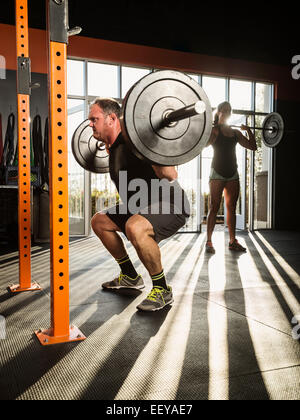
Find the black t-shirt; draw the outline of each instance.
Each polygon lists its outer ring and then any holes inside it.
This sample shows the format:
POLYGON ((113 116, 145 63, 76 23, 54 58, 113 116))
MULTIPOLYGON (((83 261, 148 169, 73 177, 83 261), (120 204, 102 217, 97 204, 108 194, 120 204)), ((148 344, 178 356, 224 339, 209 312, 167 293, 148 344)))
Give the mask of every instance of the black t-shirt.
POLYGON ((151 164, 136 157, 130 150, 126 144, 121 132, 120 134, 109 150, 109 163, 110 175, 112 180, 116 186, 117 189, 123 202, 130 199, 137 191, 128 191, 128 187, 133 180, 140 179, 146 182, 148 187, 148 191, 151 191, 151 180, 155 179, 159 179, 152 168, 151 164), (125 195, 125 185, 127 190, 127 195, 125 195), (121 175, 120 172, 124 172, 121 175))
POLYGON ((181 202, 182 214, 189 216, 189 207, 187 197, 177 181, 170 183, 166 180, 160 180, 157 176, 151 164, 144 160, 139 159, 130 149, 126 144, 121 132, 118 137, 109 150, 109 164, 110 176, 116 187, 122 200, 123 204, 128 203, 132 197, 138 193, 141 198, 141 207, 168 201, 172 204, 181 202), (160 188, 158 193, 156 186, 160 183, 167 189, 160 188), (170 194, 166 193, 170 187, 170 194))

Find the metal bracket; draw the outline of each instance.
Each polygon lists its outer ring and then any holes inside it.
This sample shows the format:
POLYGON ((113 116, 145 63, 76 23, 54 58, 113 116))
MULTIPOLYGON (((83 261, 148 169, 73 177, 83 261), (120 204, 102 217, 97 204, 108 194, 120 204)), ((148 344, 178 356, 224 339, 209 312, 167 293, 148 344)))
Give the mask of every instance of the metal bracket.
POLYGON ((24 57, 18 57, 18 80, 17 93, 19 94, 26 95, 30 95, 31 93, 31 63, 30 58, 24 57))
POLYGON ((49 0, 49 23, 50 41, 68 44, 68 0, 49 0))
POLYGON ((69 36, 77 35, 82 30, 80 27, 76 27, 70 30, 69 29, 68 1, 69 0, 49 0, 49 25, 50 41, 55 42, 68 44, 68 40, 69 36))

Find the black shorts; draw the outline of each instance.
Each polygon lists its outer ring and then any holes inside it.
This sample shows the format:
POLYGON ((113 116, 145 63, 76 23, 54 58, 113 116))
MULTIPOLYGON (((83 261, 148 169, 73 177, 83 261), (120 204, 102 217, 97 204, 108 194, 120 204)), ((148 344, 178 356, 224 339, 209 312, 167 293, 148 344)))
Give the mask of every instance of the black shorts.
MULTIPOLYGON (((136 214, 138 214, 146 218, 152 225, 155 235, 154 239, 158 243, 176 234, 186 223, 189 217, 189 213, 185 212, 177 215, 173 204, 167 203, 170 210, 167 214, 161 210, 162 206, 162 202, 155 205, 146 207, 136 214)), ((127 222, 134 214, 128 212, 126 207, 122 204, 121 204, 104 211, 107 215, 119 228, 125 235, 127 238, 125 226, 127 222)))

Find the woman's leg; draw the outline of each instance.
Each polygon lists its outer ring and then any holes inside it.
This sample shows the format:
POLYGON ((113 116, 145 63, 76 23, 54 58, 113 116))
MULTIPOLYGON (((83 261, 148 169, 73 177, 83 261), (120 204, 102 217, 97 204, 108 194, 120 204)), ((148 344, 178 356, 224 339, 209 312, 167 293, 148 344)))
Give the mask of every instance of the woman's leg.
POLYGON ((212 240, 212 235, 216 222, 216 218, 220 207, 223 191, 225 184, 225 182, 220 180, 211 180, 210 183, 210 208, 207 220, 207 241, 209 244, 212 240))
POLYGON ((238 199, 240 192, 240 184, 238 180, 234 180, 236 181, 231 181, 227 182, 224 188, 224 192, 226 205, 227 209, 227 223, 229 231, 230 239, 230 243, 234 242, 236 238, 236 208, 238 199))

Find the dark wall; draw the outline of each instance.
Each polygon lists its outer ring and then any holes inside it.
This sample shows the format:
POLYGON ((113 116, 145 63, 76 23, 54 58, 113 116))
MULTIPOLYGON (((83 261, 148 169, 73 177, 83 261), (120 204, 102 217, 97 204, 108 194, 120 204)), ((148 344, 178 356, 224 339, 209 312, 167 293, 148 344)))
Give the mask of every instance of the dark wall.
MULTIPOLYGON (((8 190, 6 187, 0 189, 0 254, 8 252, 8 250, 18 250, 18 233, 17 229, 18 223, 18 209, 17 205, 18 193, 17 187, 11 185, 8 190)), ((0 80, 0 113, 2 117, 2 135, 4 144, 8 117, 10 113, 14 113, 15 117, 15 150, 16 152, 17 137, 18 133, 17 110, 16 77, 16 72, 7 70, 5 80, 0 80)), ((41 116, 42 122, 42 128, 43 134, 45 121, 48 115, 48 100, 47 75, 41 74, 32 74, 32 83, 40 83, 40 88, 32 91, 30 99, 31 117, 32 122, 37 113, 41 116)), ((37 230, 35 227, 38 219, 37 218, 38 211, 33 211, 33 233, 37 230)), ((37 189, 35 189, 31 200, 35 200, 37 189)), ((1 177, 3 182, 5 177, 1 177)), ((38 209, 35 205, 33 209, 38 209)))
MULTIPOLYGON (((4 144, 8 115, 13 112, 16 118, 15 125, 15 146, 17 141, 17 104, 16 81, 16 72, 14 71, 6 70, 6 80, 0 80, 0 113, 2 116, 2 130, 3 142, 4 144)), ((42 127, 44 127, 45 120, 48 115, 48 99, 47 76, 48 75, 32 73, 32 83, 39 83, 41 88, 32 90, 32 94, 30 98, 30 105, 31 121, 38 114, 42 117, 42 127)))
MULTIPOLYGON (((268 63, 276 63, 287 65, 293 56, 298 53, 299 39, 299 15, 291 2, 280 2, 272 7, 269 2, 260 1, 256 5, 253 0, 248 4, 225 2, 177 2, 173 0, 153 0, 149 1, 123 0, 116 0, 112 2, 95 0, 69 0, 69 15, 70 27, 79 26, 83 27, 82 36, 189 52, 235 58, 268 63)), ((29 0, 29 26, 33 28, 46 29, 46 9, 44 0, 29 0)), ((14 0, 6 0, 1 2, 0 22, 14 25, 15 17, 14 0)))
POLYGON ((285 122, 285 130, 295 130, 295 133, 286 133, 282 141, 275 149, 275 182, 274 186, 275 190, 274 217, 275 224, 274 228, 280 230, 291 230, 300 231, 300 207, 299 203, 300 181, 300 131, 299 126, 300 102, 277 101, 277 111, 282 115, 285 122))

